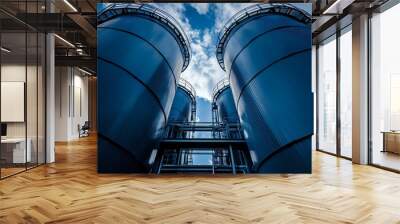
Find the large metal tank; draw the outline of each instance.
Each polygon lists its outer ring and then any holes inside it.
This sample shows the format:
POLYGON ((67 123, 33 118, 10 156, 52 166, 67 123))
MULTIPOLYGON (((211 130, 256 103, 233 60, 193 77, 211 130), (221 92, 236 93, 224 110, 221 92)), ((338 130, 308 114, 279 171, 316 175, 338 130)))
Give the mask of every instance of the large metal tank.
POLYGON ((232 91, 229 84, 229 80, 224 79, 218 82, 216 86, 213 90, 212 97, 212 105, 213 121, 217 126, 222 126, 223 130, 222 132, 214 133, 214 137, 220 137, 232 139, 239 139, 244 138, 240 126, 239 119, 235 103, 233 98, 232 91))
POLYGON ((147 172, 150 168, 152 150, 162 135, 167 121, 181 72, 188 66, 190 58, 190 50, 187 38, 178 23, 166 13, 150 5, 134 4, 111 4, 98 13, 98 25, 97 29, 98 49, 98 172, 147 172))
POLYGON ((216 113, 217 114, 213 114, 215 122, 220 123, 218 122, 227 123, 237 123, 239 122, 239 118, 237 112, 231 89, 229 84, 229 80, 225 79, 224 79, 219 82, 218 82, 216 86, 213 90, 212 96, 213 106, 216 113))
POLYGON ((220 34, 216 53, 219 64, 228 74, 232 92, 253 162, 255 172, 280 173, 311 173, 311 138, 313 131, 313 101, 311 85, 311 17, 305 12, 290 5, 278 5, 260 4, 248 7, 237 14, 226 24, 220 34))
POLYGON ((196 111, 196 93, 194 89, 190 83, 185 80, 181 78, 178 85, 171 109, 168 119, 168 123, 180 122, 184 122, 195 121, 196 111))
POLYGON ((185 138, 189 137, 192 132, 184 131, 186 130, 181 130, 178 126, 182 126, 182 123, 193 122, 196 120, 196 93, 194 89, 190 83, 183 79, 180 79, 176 92, 172 106, 168 119, 168 126, 166 132, 168 138, 185 138))

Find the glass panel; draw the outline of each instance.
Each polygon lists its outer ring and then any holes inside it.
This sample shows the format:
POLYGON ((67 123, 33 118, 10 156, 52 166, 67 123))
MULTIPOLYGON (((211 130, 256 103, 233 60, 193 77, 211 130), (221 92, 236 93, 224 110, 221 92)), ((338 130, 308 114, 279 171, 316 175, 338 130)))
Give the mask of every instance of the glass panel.
POLYGON ((2 177, 8 176, 25 170, 26 165, 26 161, 30 162, 31 156, 31 151, 26 151, 26 129, 25 106, 26 82, 26 74, 27 69, 26 64, 26 34, 24 30, 21 32, 3 32, 1 35, 1 45, 3 50, 1 50, 1 122, 2 126, 1 149, 1 171, 2 177))
MULTIPOLYGON (((35 166, 39 163, 44 163, 45 159, 44 135, 45 131, 45 77, 44 73, 45 57, 45 35, 34 30, 22 22, 0 12, 0 18, 6 22, 0 23, 1 56, 0 60, 1 70, 1 108, 2 136, 0 148, 0 174, 1 178, 11 175, 35 166)), ((45 9, 44 5, 45 1, 1 1, 0 6, 15 15, 24 16, 24 12, 33 13, 43 13, 45 9)))
POLYGON ((399 100, 400 92, 400 73, 398 74, 391 74, 390 91, 390 129, 393 130, 400 130, 400 98, 399 100))
POLYGON ((38 36, 36 32, 27 32, 27 65, 26 96, 27 130, 27 149, 32 153, 28 154, 30 157, 27 164, 28 168, 33 167, 37 165, 38 156, 37 149, 37 134, 38 130, 37 121, 37 96, 37 86, 38 66, 37 68, 38 60, 38 48, 37 50, 38 42, 38 36))
MULTIPOLYGON (((27 31, 27 62, 26 99, 27 135, 27 149, 31 151, 31 157, 30 162, 27 163, 27 167, 30 168, 37 166, 38 162, 38 72, 39 74, 38 66, 39 60, 38 53, 39 37, 37 32, 28 28, 27 31)), ((26 12, 29 13, 37 13, 41 11, 40 6, 38 1, 27 1, 26 12)), ((28 17, 31 23, 35 24, 39 22, 38 17, 28 17)))
POLYGON ((400 105, 400 66, 398 54, 400 51, 400 42, 399 44, 400 34, 399 29, 393 28, 398 26, 398 21, 400 21, 400 5, 397 5, 382 13, 374 15, 371 20, 372 30, 372 63, 371 86, 372 90, 371 99, 371 119, 372 123, 371 127, 372 147, 372 163, 398 170, 400 170, 400 105))
POLYGON ((351 158, 352 156, 352 37, 351 26, 349 30, 342 34, 340 38, 340 70, 341 68, 340 77, 340 104, 341 138, 341 155, 351 158))
POLYGON ((318 113, 319 117, 318 126, 318 145, 319 149, 332 153, 336 153, 336 37, 334 36, 327 41, 319 46, 318 51, 319 62, 318 73, 318 113))

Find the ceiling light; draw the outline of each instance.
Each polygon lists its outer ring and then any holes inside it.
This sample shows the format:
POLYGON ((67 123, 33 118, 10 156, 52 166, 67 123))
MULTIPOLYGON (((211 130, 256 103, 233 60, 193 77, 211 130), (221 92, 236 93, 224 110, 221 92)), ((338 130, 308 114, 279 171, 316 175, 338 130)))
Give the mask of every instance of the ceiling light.
POLYGON ((12 51, 4 47, 1 47, 1 51, 3 51, 7 53, 10 53, 12 51))
POLYGON ((63 0, 65 4, 67 4, 74 12, 78 12, 78 10, 67 0, 63 0))
POLYGON ((90 76, 93 74, 85 70, 78 67, 78 70, 90 76))
POLYGON ((333 4, 328 7, 323 13, 324 14, 330 14, 331 12, 330 11, 336 7, 337 7, 338 3, 342 0, 336 0, 333 4))
POLYGON ((56 34, 53 35, 63 42, 73 48, 75 48, 75 45, 74 45, 70 42, 60 36, 56 34))
POLYGON ((83 49, 79 48, 77 48, 76 51, 78 54, 79 55, 84 55, 84 53, 83 49))

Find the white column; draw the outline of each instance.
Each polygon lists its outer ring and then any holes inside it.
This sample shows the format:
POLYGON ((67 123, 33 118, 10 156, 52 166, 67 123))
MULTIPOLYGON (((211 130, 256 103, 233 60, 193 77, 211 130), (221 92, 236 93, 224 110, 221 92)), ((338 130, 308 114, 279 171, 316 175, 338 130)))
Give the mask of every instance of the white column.
POLYGON ((352 82, 352 93, 353 97, 352 102, 352 161, 358 164, 368 164, 368 15, 361 15, 360 17, 353 19, 352 28, 352 82))
POLYGON ((47 48, 46 57, 46 61, 47 65, 46 70, 46 126, 46 163, 51 163, 55 161, 55 147, 54 143, 55 125, 55 51, 54 34, 47 34, 46 39, 46 50, 47 48))

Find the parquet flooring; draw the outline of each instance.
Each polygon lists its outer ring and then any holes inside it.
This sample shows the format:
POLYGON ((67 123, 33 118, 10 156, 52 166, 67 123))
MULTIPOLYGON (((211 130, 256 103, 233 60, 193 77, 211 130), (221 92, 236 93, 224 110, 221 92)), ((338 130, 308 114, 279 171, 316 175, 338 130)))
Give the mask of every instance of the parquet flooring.
POLYGON ((386 223, 400 223, 400 175, 368 166, 354 165, 349 161, 317 152, 313 153, 313 175, 219 175, 215 176, 205 175, 170 175, 96 174, 96 137, 90 137, 66 144, 56 144, 56 163, 40 167, 0 181, 0 223, 221 223, 386 223))

